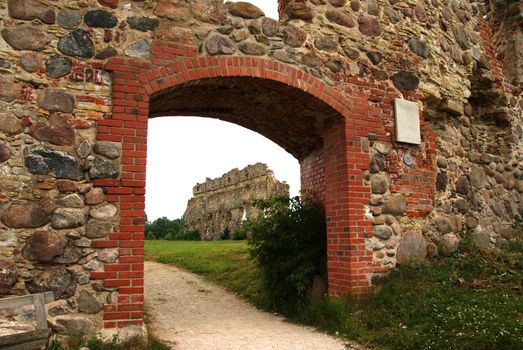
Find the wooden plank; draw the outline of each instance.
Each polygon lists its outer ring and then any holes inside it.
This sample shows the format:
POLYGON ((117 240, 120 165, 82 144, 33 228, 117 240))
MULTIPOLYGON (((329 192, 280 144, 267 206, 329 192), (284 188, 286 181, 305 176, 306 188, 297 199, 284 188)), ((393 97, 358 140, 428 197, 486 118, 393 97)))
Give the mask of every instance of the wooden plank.
POLYGON ((20 344, 34 342, 34 341, 43 340, 46 342, 49 335, 49 331, 47 330, 37 330, 33 331, 14 334, 0 337, 0 349, 4 350, 4 347, 15 345, 20 346, 20 344))
POLYGON ((41 339, 43 340, 30 341, 32 342, 22 344, 18 344, 0 348, 3 350, 38 350, 46 346, 47 344, 47 339, 41 339))
POLYGON ((47 328, 47 321, 45 307, 45 302, 44 295, 42 294, 35 294, 34 296, 33 294, 33 299, 35 311, 35 317, 37 329, 41 329, 46 330, 47 328))
MULTIPOLYGON (((5 298, 0 300, 0 309, 13 308, 17 308, 33 304, 33 295, 25 295, 27 296, 13 297, 5 298)), ((47 292, 43 293, 44 297, 45 304, 49 303, 54 301, 54 292, 47 292)))

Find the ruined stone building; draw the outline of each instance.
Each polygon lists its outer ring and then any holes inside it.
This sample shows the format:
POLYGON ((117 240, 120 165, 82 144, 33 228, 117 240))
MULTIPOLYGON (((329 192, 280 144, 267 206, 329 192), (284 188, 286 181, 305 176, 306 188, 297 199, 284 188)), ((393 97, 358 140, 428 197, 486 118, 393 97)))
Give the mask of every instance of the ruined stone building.
POLYGON ((148 119, 153 117, 194 115, 225 120, 252 129, 280 145, 300 161, 302 187, 324 204, 327 222, 328 288, 331 295, 370 292, 374 278, 403 261, 453 251, 462 231, 469 230, 479 246, 491 248, 500 247, 512 237, 511 224, 523 216, 523 137, 522 114, 523 62, 523 14, 521 1, 501 0, 280 0, 280 20, 268 19, 258 8, 246 3, 225 3, 221 0, 0 0, 0 292, 7 295, 52 291, 66 311, 51 318, 55 329, 65 333, 78 323, 85 330, 143 325, 144 202, 148 119))
POLYGON ((194 196, 188 202, 187 208, 183 217, 186 230, 190 231, 197 230, 203 240, 219 240, 227 230, 228 236, 238 229, 244 220, 257 218, 260 211, 252 205, 253 200, 264 200, 279 197, 289 196, 289 186, 285 183, 279 182, 266 164, 259 163, 248 166, 242 170, 234 169, 226 173, 222 177, 215 179, 207 179, 204 183, 196 185, 193 189, 194 196))

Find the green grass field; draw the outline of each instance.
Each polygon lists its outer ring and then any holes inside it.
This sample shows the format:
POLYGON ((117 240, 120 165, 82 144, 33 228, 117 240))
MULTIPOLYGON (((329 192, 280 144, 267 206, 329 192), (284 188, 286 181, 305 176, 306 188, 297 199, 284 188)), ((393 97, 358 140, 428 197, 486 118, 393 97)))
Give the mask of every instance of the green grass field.
MULTIPOLYGON (((523 348, 523 245, 520 241, 502 253, 466 250, 451 257, 437 260, 429 264, 395 270, 383 281, 375 294, 361 303, 347 298, 337 299, 327 298, 313 303, 293 320, 315 326, 330 333, 335 333, 363 344, 393 349, 428 349, 519 350, 523 348)), ((233 291, 261 308, 270 309, 270 303, 263 291, 264 287, 259 271, 249 257, 247 243, 240 241, 200 242, 168 241, 146 241, 146 258, 162 263, 173 264, 198 274, 233 291)))

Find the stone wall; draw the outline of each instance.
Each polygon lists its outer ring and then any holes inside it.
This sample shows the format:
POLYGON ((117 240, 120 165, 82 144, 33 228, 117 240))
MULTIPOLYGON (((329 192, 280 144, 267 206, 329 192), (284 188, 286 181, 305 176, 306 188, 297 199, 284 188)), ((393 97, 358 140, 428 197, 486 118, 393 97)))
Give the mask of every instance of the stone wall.
POLYGON ((230 235, 239 228, 244 220, 256 219, 261 212, 253 206, 253 200, 265 200, 273 198, 289 196, 289 186, 285 183, 279 182, 274 176, 273 172, 269 170, 266 164, 258 163, 240 170, 234 169, 226 173, 222 177, 215 179, 207 179, 204 183, 196 185, 193 190, 194 196, 188 202, 187 208, 183 218, 186 230, 190 231, 197 230, 203 240, 219 240, 227 229, 230 235))
POLYGON ((495 248, 512 238, 511 224, 523 215, 523 153, 521 51, 521 3, 516 1, 432 0, 281 0, 281 21, 266 18, 260 10, 246 3, 224 3, 220 0, 82 0, 0 0, 0 292, 13 295, 52 289, 60 300, 54 327, 63 332, 79 314, 89 315, 82 327, 142 325, 143 315, 143 227, 148 117, 170 115, 195 115, 223 119, 252 129, 275 141, 301 161, 304 189, 324 202, 327 219, 329 294, 369 292, 373 277, 408 259, 453 251, 463 230, 470 230, 479 246, 495 248), (393 103, 396 97, 417 102, 421 111, 421 145, 396 143, 393 103))

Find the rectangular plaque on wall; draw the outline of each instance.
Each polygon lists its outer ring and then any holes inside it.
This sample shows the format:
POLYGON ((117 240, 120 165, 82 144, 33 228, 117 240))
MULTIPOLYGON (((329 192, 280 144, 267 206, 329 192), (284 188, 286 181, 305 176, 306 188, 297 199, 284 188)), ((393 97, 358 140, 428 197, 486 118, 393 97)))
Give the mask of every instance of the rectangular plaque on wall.
POLYGON ((419 112, 419 107, 417 103, 401 99, 395 99, 395 117, 396 123, 395 127, 396 131, 396 141, 411 144, 421 144, 421 136, 419 112))

